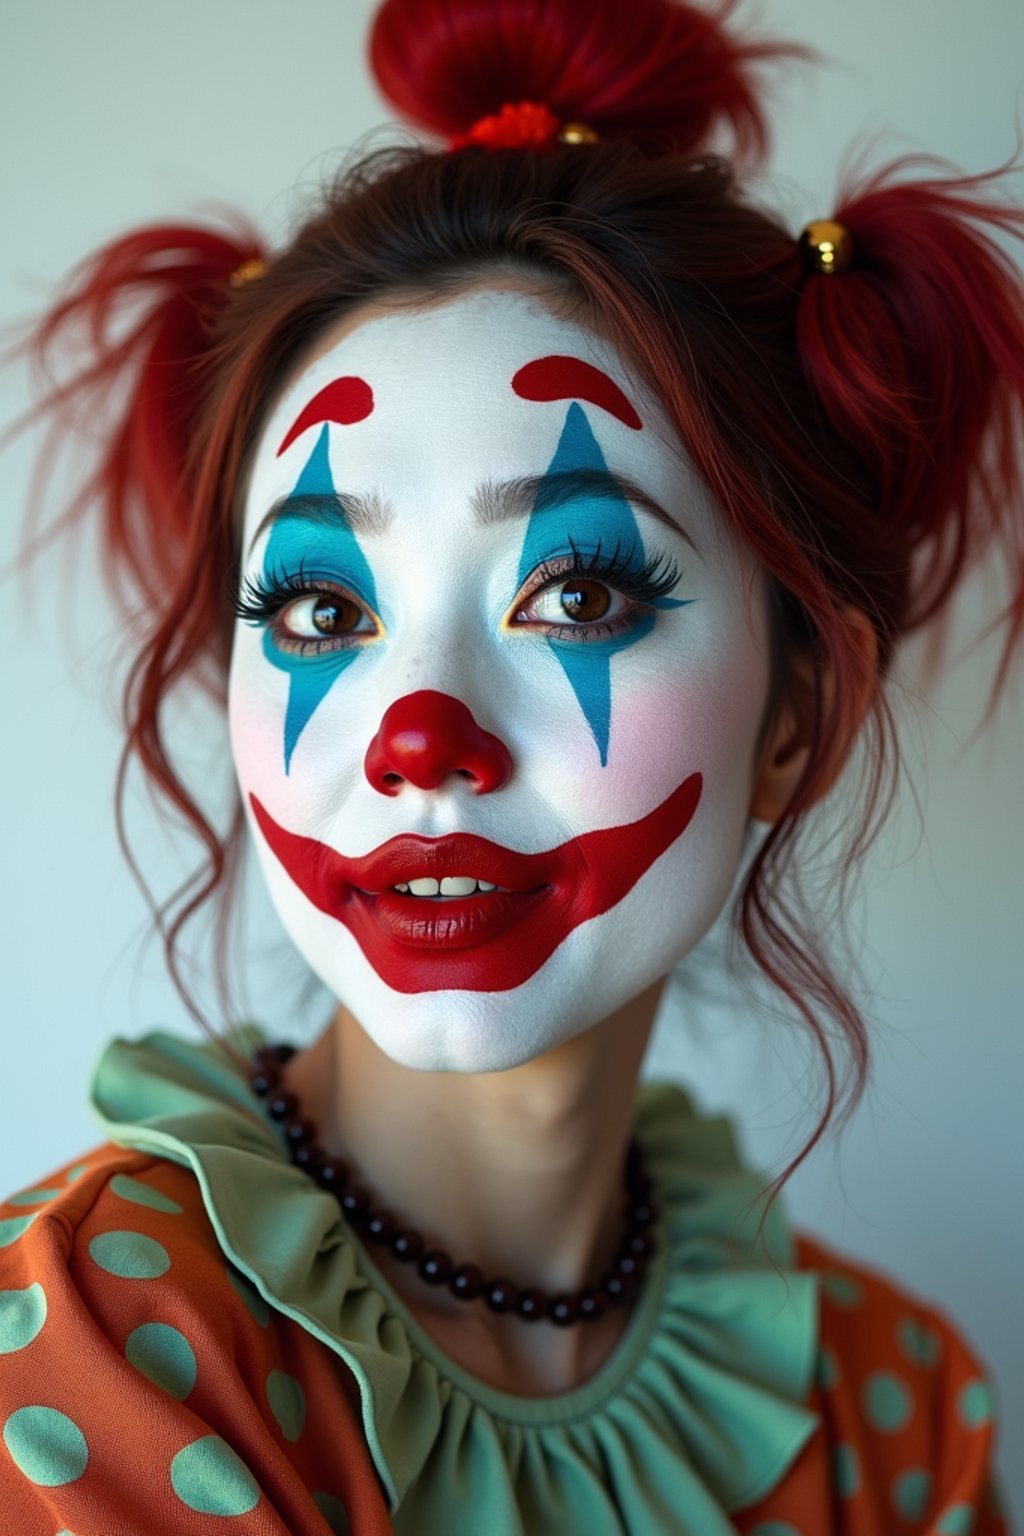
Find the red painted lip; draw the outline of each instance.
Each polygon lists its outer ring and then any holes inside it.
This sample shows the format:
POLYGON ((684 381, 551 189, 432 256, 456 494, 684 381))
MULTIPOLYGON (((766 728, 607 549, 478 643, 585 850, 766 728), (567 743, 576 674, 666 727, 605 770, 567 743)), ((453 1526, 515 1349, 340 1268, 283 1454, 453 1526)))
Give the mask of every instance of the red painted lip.
POLYGON ((543 886, 533 891, 480 893, 466 898, 446 898, 443 903, 390 891, 374 896, 358 891, 353 892, 352 901, 367 907, 369 920, 374 920, 399 943, 429 949, 457 950, 492 941, 525 916, 531 907, 545 900, 550 888, 543 886))
POLYGON ((433 839, 411 834, 396 836, 361 858, 348 858, 320 841, 289 832, 250 794, 253 813, 267 844, 299 889, 319 909, 348 927, 381 980, 402 994, 433 990, 505 991, 525 983, 578 925, 613 908, 689 825, 702 795, 703 775, 694 772, 648 815, 635 822, 584 834, 547 851, 525 855, 469 833, 433 839), (394 892, 390 886, 411 878, 462 874, 505 887, 505 891, 448 900, 443 904, 394 892))
MULTIPOLYGON (((397 883, 420 877, 440 878, 466 874, 515 892, 533 891, 568 873, 566 850, 577 846, 571 843, 536 855, 524 855, 472 834, 459 833, 434 839, 410 833, 396 836, 368 854, 354 859, 332 852, 332 876, 343 878, 345 884, 377 897, 397 883)), ((259 816, 262 810, 253 796, 253 804, 259 816)))

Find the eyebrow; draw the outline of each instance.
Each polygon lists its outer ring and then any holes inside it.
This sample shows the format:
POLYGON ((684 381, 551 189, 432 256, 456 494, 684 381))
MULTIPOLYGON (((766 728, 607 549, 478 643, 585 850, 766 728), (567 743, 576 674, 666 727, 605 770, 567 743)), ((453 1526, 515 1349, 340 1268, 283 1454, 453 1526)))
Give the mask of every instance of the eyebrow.
MULTIPOLYGON (((689 533, 648 492, 627 476, 597 469, 581 468, 494 482, 483 482, 472 495, 471 504, 478 527, 490 527, 527 517, 534 512, 545 512, 581 499, 625 500, 642 508, 683 539, 700 555, 699 549, 689 533)), ((395 518, 393 508, 377 493, 360 494, 340 492, 333 494, 316 493, 294 494, 275 502, 257 527, 249 547, 249 554, 265 530, 282 521, 302 521, 329 529, 342 525, 354 533, 373 537, 387 531, 395 518)))
POLYGON ((580 468, 498 482, 486 482, 477 488, 471 501, 479 526, 491 526, 535 512, 543 512, 581 499, 625 500, 645 509, 661 523, 680 536, 700 555, 696 544, 685 528, 641 486, 627 476, 600 469, 580 468))
POLYGON ((264 531, 280 522, 301 521, 328 529, 335 529, 339 524, 357 535, 372 536, 386 532, 393 519, 393 508, 377 493, 362 494, 346 493, 294 493, 275 502, 261 521, 254 534, 249 547, 249 554, 264 531))

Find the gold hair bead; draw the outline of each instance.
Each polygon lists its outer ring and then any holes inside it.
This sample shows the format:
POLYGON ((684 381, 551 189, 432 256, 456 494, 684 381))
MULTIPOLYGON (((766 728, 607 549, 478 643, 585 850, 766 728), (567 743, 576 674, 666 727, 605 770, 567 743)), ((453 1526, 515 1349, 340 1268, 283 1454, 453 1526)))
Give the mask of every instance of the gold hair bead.
POLYGON ((232 272, 229 278, 229 286, 235 289, 239 288, 251 281, 260 278, 266 270, 267 262, 261 258, 250 258, 244 262, 232 272))
POLYGON ((810 223, 800 235, 799 245, 807 271, 821 274, 834 274, 846 270, 852 262, 854 246, 851 234, 843 225, 831 220, 821 220, 810 223))
POLYGON ((594 144, 600 142, 600 137, 596 130, 581 122, 567 122, 560 127, 557 134, 557 139, 560 143, 573 145, 594 144))

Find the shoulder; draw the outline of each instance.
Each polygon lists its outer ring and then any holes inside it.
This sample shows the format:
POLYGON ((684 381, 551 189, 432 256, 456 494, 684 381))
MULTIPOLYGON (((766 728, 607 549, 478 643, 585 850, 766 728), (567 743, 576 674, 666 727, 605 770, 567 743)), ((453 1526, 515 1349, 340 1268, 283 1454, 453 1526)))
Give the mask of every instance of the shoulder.
POLYGON ((195 1179, 187 1168, 151 1154, 106 1142, 0 1201, 0 1251, 9 1263, 13 1254, 25 1251, 19 1240, 38 1224, 40 1232, 69 1248, 106 1217, 127 1228, 135 1216, 147 1225, 189 1234, 190 1239, 209 1226, 195 1179), (186 1215, 185 1223, 171 1223, 170 1218, 186 1215))
POLYGON ((252 1288, 238 1283, 242 1278, 225 1262, 192 1171, 164 1158, 106 1143, 0 1204, 0 1274, 7 1289, 19 1283, 42 1285, 62 1270, 96 1312, 109 1321, 139 1318, 158 1294, 162 1305, 184 1309, 201 1304, 204 1314, 218 1325, 237 1312, 252 1288))
POLYGON ((897 1399, 909 1410, 909 1393, 932 1395, 937 1391, 954 1392, 966 1427, 978 1427, 991 1419, 992 1399, 986 1368, 962 1329, 943 1309, 917 1295, 882 1270, 834 1250, 816 1238, 797 1233, 796 1240, 799 1268, 816 1272, 820 1280, 821 1379, 826 1386, 841 1362, 854 1369, 866 1407, 889 1396, 890 1411, 875 1410, 879 1422, 900 1420, 897 1399), (895 1388, 887 1394, 884 1385, 895 1388))
POLYGON ((357 1394, 342 1372, 330 1377, 328 1410, 336 1459, 329 1470, 306 1428, 306 1397, 296 1377, 316 1345, 301 1327, 270 1308, 254 1283, 226 1260, 192 1170, 150 1154, 105 1144, 0 1204, 0 1506, 17 1513, 24 1536, 52 1535, 55 1512, 69 1529, 91 1528, 100 1510, 111 1529, 135 1529, 140 1509, 161 1532, 189 1531, 197 1513, 252 1514, 260 1533, 324 1531, 311 1490, 369 1521, 352 1529, 374 1529, 383 1509, 362 1431, 357 1394))
POLYGON ((816 1394, 839 1483, 879 1502, 906 1523, 962 1504, 974 1511, 990 1507, 995 1426, 994 1392, 987 1367, 960 1326, 940 1308, 919 1297, 880 1270, 839 1253, 812 1237, 796 1234, 799 1267, 816 1272, 820 1280, 820 1340, 816 1394))

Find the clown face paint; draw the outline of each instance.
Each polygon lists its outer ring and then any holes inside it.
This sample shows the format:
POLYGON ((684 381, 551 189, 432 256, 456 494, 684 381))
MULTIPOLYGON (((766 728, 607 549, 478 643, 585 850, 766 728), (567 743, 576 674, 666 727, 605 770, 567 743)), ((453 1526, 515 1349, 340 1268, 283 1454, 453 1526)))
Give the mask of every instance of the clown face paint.
POLYGON ((394 1060, 425 1070, 489 1071, 514 1066, 581 1032, 641 993, 693 947, 721 909, 736 872, 752 792, 756 740, 770 685, 763 576, 733 543, 662 410, 606 339, 558 316, 526 285, 494 283, 418 310, 363 309, 338 326, 280 397, 258 441, 244 512, 241 603, 230 676, 230 725, 238 777, 270 894, 288 933, 313 970, 394 1060))

